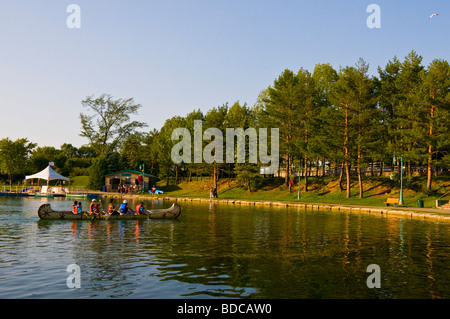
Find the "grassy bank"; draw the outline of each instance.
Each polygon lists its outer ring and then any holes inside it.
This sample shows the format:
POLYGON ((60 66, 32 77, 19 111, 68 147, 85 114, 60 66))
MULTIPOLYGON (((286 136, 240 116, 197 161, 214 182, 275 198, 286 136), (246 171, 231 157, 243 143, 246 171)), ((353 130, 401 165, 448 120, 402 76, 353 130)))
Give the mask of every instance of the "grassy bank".
POLYGON ((82 187, 87 188, 88 183, 89 181, 89 177, 87 176, 73 176, 75 177, 71 177, 70 180, 71 184, 69 185, 72 187, 82 187))
MULTIPOLYGON (((300 200, 298 200, 298 188, 295 184, 289 193, 289 188, 285 186, 282 179, 271 178, 262 180, 262 184, 257 190, 250 192, 244 188, 238 187, 234 181, 218 180, 218 195, 220 199, 262 200, 267 201, 297 201, 309 203, 325 203, 373 206, 383 206, 387 198, 400 198, 400 188, 397 182, 385 177, 371 177, 364 180, 364 197, 360 200, 357 179, 351 181, 351 197, 346 199, 346 191, 339 188, 339 184, 336 178, 310 178, 308 192, 305 192, 303 181, 300 191, 300 200)), ((450 178, 439 177, 434 182, 433 191, 428 191, 424 189, 425 178, 416 177, 409 181, 404 181, 403 195, 404 199, 404 207, 417 207, 417 200, 423 200, 425 208, 435 208, 437 199, 450 199, 450 178)), ((209 198, 209 188, 213 185, 212 180, 199 180, 201 181, 182 182, 176 185, 165 186, 165 181, 158 182, 158 189, 162 189, 167 196, 182 197, 209 198)))
MULTIPOLYGON (((345 190, 341 191, 337 178, 309 177, 309 183, 308 192, 305 192, 303 178, 301 181, 300 200, 298 200, 298 188, 295 184, 289 193, 289 188, 284 185, 284 179, 278 178, 263 178, 258 188, 251 192, 237 185, 234 180, 222 179, 218 181, 218 193, 219 199, 278 201, 333 204, 376 206, 385 206, 386 198, 399 198, 400 192, 399 182, 392 180, 388 177, 367 177, 364 181, 364 197, 360 199, 357 179, 351 180, 351 197, 347 199, 345 190)), ((415 177, 410 181, 404 180, 403 196, 404 200, 404 207, 417 207, 417 200, 423 200, 425 208, 435 208, 436 199, 450 200, 450 177, 437 177, 433 182, 433 191, 425 190, 426 177, 415 177)), ((202 198, 209 198, 209 191, 213 184, 211 179, 205 178, 201 180, 194 180, 190 182, 181 182, 174 186, 172 178, 170 186, 166 186, 166 181, 162 180, 157 183, 157 188, 163 190, 165 195, 173 197, 202 198)), ((71 187, 86 187, 88 182, 88 176, 71 177, 71 187)))

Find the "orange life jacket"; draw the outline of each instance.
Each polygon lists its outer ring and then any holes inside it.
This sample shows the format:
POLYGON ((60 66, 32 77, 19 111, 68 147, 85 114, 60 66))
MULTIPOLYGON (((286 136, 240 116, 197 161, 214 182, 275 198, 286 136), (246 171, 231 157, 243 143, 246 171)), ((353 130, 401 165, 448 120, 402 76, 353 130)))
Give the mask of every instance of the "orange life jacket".
POLYGON ((90 212, 93 213, 97 213, 99 210, 96 204, 97 203, 91 202, 90 207, 90 212))
POLYGON ((78 214, 78 206, 76 205, 72 205, 72 210, 73 214, 78 214))
POLYGON ((143 206, 140 204, 136 206, 136 214, 139 214, 140 208, 143 206))

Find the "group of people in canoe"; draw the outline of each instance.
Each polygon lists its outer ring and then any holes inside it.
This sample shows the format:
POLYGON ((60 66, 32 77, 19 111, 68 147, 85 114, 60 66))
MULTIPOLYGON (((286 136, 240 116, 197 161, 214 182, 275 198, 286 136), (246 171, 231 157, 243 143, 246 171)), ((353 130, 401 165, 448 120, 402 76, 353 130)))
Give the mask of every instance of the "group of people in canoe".
POLYGON ((107 211, 104 211, 102 206, 101 201, 97 201, 96 199, 92 199, 91 203, 87 212, 82 211, 82 203, 75 201, 72 207, 72 214, 79 214, 86 213, 89 215, 93 215, 95 216, 108 214, 109 215, 116 215, 139 214, 145 214, 145 210, 142 200, 136 207, 136 211, 134 211, 128 207, 128 200, 123 200, 122 204, 119 205, 119 207, 116 207, 112 198, 110 201, 107 211))

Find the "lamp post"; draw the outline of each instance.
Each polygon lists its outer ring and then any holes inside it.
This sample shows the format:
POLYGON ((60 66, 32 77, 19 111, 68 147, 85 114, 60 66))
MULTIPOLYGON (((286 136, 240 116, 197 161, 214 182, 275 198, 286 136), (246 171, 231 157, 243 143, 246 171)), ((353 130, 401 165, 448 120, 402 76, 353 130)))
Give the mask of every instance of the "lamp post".
MULTIPOLYGON (((403 205, 403 158, 401 157, 399 157, 400 167, 400 180, 401 184, 400 195, 399 204, 402 205, 403 205)), ((393 161, 394 159, 394 165, 396 165, 397 159, 394 155, 393 161)))

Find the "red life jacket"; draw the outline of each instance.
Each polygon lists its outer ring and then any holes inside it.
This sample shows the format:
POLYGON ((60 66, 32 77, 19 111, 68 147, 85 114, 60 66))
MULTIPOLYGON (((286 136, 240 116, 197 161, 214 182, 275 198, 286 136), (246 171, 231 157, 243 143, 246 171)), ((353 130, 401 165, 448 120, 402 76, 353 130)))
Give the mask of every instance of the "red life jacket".
POLYGON ((76 205, 72 205, 72 210, 73 214, 78 214, 78 206, 76 205))

